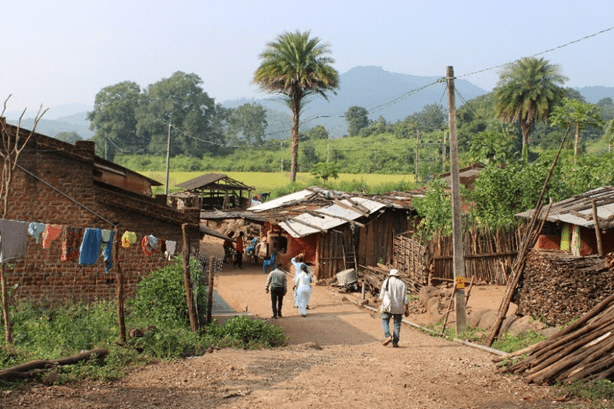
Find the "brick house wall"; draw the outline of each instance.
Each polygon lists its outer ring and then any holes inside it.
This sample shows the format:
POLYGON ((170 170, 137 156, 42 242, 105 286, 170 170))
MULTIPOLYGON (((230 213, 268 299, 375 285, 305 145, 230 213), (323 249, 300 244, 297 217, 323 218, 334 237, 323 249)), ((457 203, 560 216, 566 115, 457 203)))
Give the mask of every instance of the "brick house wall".
MULTIPOLYGON (((149 196, 129 191, 94 178, 96 157, 93 142, 80 141, 73 145, 35 133, 19 157, 18 165, 106 219, 117 225, 120 237, 127 230, 136 232, 139 239, 143 236, 152 234, 161 239, 177 241, 177 254, 182 250, 182 223, 188 223, 188 235, 192 246, 198 246, 200 235, 198 229, 198 212, 184 212, 171 208, 149 196)), ((7 281, 9 286, 15 286, 12 292, 14 297, 42 301, 51 300, 79 300, 88 303, 98 299, 112 299, 116 297, 115 268, 105 275, 102 256, 94 266, 83 266, 75 262, 60 262, 61 238, 52 242, 50 249, 45 249, 28 235, 26 259, 14 263, 12 268, 7 268, 7 281)), ((16 167, 9 195, 7 219, 80 227, 93 227, 113 230, 113 226, 70 200, 24 170, 16 167)), ((123 275, 125 297, 133 295, 137 284, 144 275, 170 264, 159 251, 147 257, 138 243, 128 248, 119 247, 119 261, 123 275)), ((8 126, 14 132, 17 128, 8 126)))

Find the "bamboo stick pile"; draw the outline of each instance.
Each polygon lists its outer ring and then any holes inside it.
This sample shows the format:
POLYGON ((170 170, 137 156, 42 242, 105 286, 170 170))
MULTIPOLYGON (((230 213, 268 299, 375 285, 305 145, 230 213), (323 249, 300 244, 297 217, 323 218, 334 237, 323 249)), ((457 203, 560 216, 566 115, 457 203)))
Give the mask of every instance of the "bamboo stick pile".
POLYGON ((428 280, 427 253, 427 248, 423 246, 418 242, 405 234, 400 234, 394 237, 393 256, 393 262, 394 268, 398 269, 402 275, 406 276, 408 280, 422 285, 426 285, 428 280))
MULTIPOLYGON (((358 273, 358 277, 362 278, 365 286, 366 284, 366 291, 371 293, 373 295, 379 295, 382 283, 389 276, 390 268, 379 264, 376 266, 368 266, 360 265, 360 269, 358 273)), ((413 281, 412 277, 406 273, 399 271, 401 280, 402 280, 407 284, 408 292, 414 294, 418 294, 422 284, 413 281)))
POLYGON ((614 269, 608 268, 604 259, 597 256, 578 257, 556 251, 540 250, 532 249, 528 256, 523 276, 512 299, 518 306, 516 314, 540 317, 548 324, 553 326, 565 324, 587 312, 601 300, 614 293, 614 269))
POLYGON ((505 373, 514 373, 523 377, 526 382, 540 384, 545 383, 581 381, 589 382, 612 377, 614 373, 614 300, 614 292, 595 306, 582 317, 551 337, 546 340, 502 358, 499 364, 502 368, 498 371, 505 373), (527 353, 526 358, 510 366, 505 366, 504 362, 527 353))

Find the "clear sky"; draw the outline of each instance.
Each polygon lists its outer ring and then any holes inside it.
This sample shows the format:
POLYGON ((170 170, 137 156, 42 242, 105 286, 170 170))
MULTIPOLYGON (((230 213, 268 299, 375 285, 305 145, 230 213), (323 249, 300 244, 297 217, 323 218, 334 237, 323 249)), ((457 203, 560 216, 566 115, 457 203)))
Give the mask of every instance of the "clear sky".
MULTIPOLYGON (((447 65, 453 65, 457 77, 538 53, 614 26, 614 2, 610 0, 597 1, 539 0, 399 1, 329 0, 241 1, 235 0, 195 1, 127 0, 117 1, 69 0, 37 1, 3 1, 0 22, 0 104, 12 93, 7 110, 36 110, 42 102, 45 108, 74 103, 93 105, 96 94, 104 87, 128 80, 136 82, 143 88, 179 70, 202 77, 204 90, 218 102, 240 98, 260 98, 264 95, 250 82, 259 62, 259 56, 266 44, 284 31, 307 30, 331 46, 337 69, 341 74, 356 66, 379 66, 388 71, 414 75, 443 76, 447 65)), ((560 64, 568 86, 577 87, 593 85, 614 86, 614 34, 613 30, 543 55, 553 63, 560 64)), ((497 83, 498 69, 464 77, 484 89, 490 90, 497 83)))

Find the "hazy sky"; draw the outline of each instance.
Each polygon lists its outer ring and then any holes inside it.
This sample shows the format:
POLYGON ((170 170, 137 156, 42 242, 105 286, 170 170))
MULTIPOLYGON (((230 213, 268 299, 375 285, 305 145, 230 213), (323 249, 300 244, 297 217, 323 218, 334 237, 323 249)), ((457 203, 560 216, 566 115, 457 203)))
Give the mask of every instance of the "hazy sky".
MULTIPOLYGON (((452 65, 457 76, 502 64, 552 48, 614 26, 614 4, 613 0, 593 1, 542 0, 398 1, 329 0, 241 1, 147 1, 135 0, 109 1, 68 0, 38 1, 3 1, 0 23, 0 104, 12 93, 8 110, 36 110, 42 102, 45 108, 74 103, 93 105, 96 93, 104 87, 128 80, 136 82, 143 88, 179 70, 202 77, 204 90, 218 102, 240 98, 259 98, 263 95, 250 83, 265 44, 285 31, 307 30, 330 45, 338 72, 343 73, 356 66, 379 66, 390 72, 429 76, 444 75, 446 66, 452 65)), ((545 58, 560 66, 571 87, 594 85, 614 86, 614 34, 613 30, 546 54, 545 58)), ((464 77, 482 88, 489 90, 496 84, 498 69, 464 77)))

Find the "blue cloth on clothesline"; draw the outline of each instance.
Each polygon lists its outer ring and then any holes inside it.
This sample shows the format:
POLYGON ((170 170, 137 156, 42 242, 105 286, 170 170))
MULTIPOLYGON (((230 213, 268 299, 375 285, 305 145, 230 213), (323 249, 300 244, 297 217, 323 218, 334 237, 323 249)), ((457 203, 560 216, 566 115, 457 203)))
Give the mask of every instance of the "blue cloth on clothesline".
POLYGON ((91 265, 95 264, 98 258, 100 250, 102 239, 101 230, 98 228, 86 228, 81 245, 80 249, 80 253, 79 264, 84 265, 91 265))
MULTIPOLYGON (((108 274, 111 269, 113 265, 112 260, 112 249, 113 245, 114 231, 108 230, 111 234, 108 234, 108 241, 105 241, 106 244, 103 250, 104 262, 105 273, 108 274)), ((107 233, 104 234, 107 236, 107 233)))

